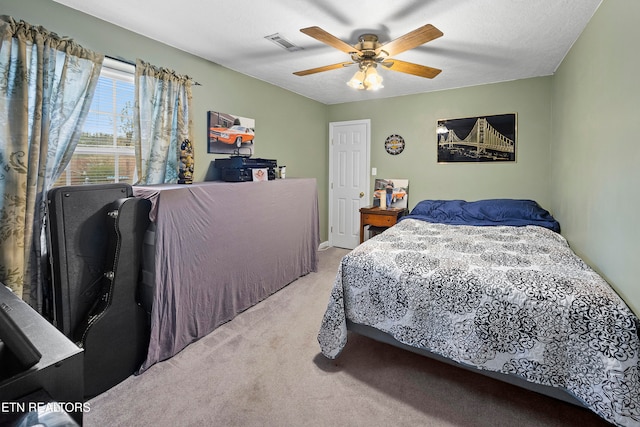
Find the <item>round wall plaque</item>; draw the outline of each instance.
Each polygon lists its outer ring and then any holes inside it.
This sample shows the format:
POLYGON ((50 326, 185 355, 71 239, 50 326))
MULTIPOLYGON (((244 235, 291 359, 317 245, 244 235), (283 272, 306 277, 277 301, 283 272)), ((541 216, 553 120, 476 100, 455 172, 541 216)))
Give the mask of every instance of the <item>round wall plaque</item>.
POLYGON ((399 154, 403 151, 405 146, 405 142, 403 138, 399 135, 394 134, 387 137, 385 141, 385 150, 390 154, 395 155, 399 154))

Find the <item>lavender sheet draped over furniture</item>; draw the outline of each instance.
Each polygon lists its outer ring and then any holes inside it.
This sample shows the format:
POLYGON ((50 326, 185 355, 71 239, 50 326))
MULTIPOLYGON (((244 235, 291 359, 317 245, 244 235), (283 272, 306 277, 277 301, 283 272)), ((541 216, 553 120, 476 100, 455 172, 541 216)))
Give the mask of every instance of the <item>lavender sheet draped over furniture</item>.
POLYGON ((147 357, 137 373, 141 373, 157 362, 170 358, 188 345, 303 275, 317 270, 317 250, 319 243, 319 223, 316 179, 287 179, 264 182, 206 182, 187 185, 169 185, 134 186, 134 195, 151 200, 152 206, 150 217, 155 230, 155 274, 151 315, 151 335, 147 357))
POLYGON ((561 235, 541 226, 473 226, 433 223, 409 217, 383 233, 363 243, 342 259, 318 336, 322 353, 329 358, 337 358, 346 344, 350 322, 369 334, 363 327, 381 332, 405 346, 426 351, 480 371, 501 373, 534 384, 564 391, 608 421, 621 426, 640 426, 640 362, 639 321, 613 289, 575 254, 561 235))

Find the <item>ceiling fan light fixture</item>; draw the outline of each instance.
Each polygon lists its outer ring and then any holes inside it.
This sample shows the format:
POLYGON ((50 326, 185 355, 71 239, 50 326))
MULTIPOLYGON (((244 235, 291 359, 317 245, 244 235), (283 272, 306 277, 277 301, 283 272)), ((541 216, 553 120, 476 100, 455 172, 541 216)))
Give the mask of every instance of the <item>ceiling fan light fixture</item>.
POLYGON ((365 89, 364 84, 365 76, 365 72, 362 70, 358 70, 354 75, 346 84, 352 88, 360 90, 365 89))
POLYGON ((375 66, 370 66, 365 73, 366 75, 365 79, 363 84, 364 84, 366 90, 376 90, 380 89, 384 87, 382 83, 383 79, 377 72, 375 66))
POLYGON ((377 90, 384 87, 382 84, 383 78, 377 72, 375 65, 368 65, 360 68, 354 75, 347 83, 347 85, 355 89, 362 90, 377 90))

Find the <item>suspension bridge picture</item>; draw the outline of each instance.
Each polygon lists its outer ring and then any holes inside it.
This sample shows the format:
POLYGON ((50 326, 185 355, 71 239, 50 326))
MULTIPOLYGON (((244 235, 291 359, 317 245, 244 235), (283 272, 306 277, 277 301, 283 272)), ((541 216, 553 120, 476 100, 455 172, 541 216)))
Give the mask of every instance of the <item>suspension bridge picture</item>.
POLYGON ((516 114, 507 114, 456 119, 439 120, 437 130, 438 152, 438 163, 463 162, 514 162, 516 151, 516 114))

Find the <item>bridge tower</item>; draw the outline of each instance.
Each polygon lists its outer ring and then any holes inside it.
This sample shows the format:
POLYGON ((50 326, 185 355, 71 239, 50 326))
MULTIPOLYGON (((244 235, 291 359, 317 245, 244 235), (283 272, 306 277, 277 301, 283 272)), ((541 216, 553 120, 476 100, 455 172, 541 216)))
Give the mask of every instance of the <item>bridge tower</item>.
POLYGON ((485 152, 485 130, 487 126, 487 122, 486 118, 479 118, 476 125, 477 125, 477 151, 478 153, 485 152))

